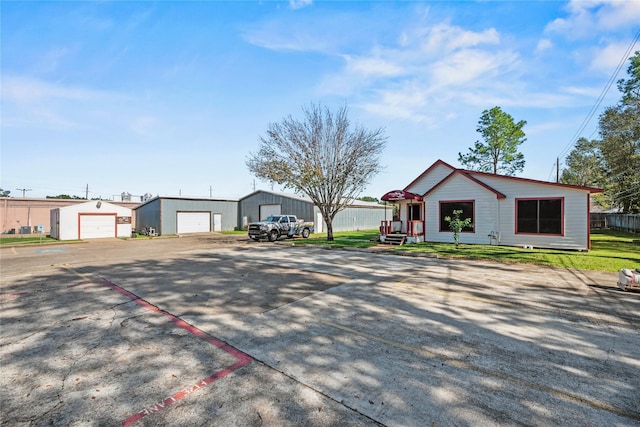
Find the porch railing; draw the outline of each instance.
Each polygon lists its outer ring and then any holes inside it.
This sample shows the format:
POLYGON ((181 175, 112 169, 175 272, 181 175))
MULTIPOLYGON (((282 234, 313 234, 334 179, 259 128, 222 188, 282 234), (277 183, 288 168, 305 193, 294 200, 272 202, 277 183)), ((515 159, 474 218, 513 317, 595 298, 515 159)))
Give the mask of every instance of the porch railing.
POLYGON ((408 236, 413 236, 422 235, 424 232, 424 221, 420 220, 411 220, 405 225, 403 221, 381 221, 380 232, 383 236, 390 234, 405 234, 408 236))
POLYGON ((413 220, 408 222, 408 226, 407 235, 410 236, 415 236, 422 235, 424 232, 424 221, 420 220, 413 220))

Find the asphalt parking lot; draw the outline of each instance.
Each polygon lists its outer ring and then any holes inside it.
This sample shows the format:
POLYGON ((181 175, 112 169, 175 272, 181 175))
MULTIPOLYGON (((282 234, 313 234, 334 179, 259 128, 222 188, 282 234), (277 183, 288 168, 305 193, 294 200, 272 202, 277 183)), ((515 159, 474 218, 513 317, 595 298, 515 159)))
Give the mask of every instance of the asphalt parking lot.
POLYGON ((618 291, 615 274, 473 261, 455 261, 252 242, 215 235, 204 235, 170 239, 99 240, 87 243, 1 249, 0 304, 0 425, 131 425, 308 426, 377 425, 400 426, 541 425, 623 426, 640 425, 640 294, 618 291))

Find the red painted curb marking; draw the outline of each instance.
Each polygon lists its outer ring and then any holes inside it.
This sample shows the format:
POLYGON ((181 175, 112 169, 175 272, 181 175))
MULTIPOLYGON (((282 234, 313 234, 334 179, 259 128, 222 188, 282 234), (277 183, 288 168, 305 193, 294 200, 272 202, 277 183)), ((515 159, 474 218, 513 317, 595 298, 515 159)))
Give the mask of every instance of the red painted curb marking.
POLYGON ((16 297, 29 294, 31 292, 25 291, 23 292, 10 293, 4 294, 0 294, 0 298, 5 298, 16 297))
POLYGON ((145 416, 159 411, 213 382, 224 377, 238 369, 249 364, 252 360, 250 356, 224 342, 217 339, 209 335, 205 332, 170 313, 160 309, 132 293, 119 286, 104 279, 98 282, 84 282, 68 286, 72 287, 90 284, 94 284, 106 286, 125 296, 134 302, 148 310, 165 316, 173 323, 201 339, 206 341, 238 359, 237 362, 212 374, 212 375, 199 381, 195 384, 186 388, 163 400, 140 411, 129 417, 122 422, 122 426, 129 426, 145 416))

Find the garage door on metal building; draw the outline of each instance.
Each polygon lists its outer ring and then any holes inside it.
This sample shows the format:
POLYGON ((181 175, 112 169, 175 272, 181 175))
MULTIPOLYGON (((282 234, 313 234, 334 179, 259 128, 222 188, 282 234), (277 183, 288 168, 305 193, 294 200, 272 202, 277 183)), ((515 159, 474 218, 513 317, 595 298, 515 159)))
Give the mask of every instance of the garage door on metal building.
POLYGON ((186 233, 209 232, 211 231, 211 212, 177 212, 177 233, 186 233))
POLYGON ((261 221, 272 215, 280 215, 281 213, 281 205, 279 204, 265 204, 259 206, 259 211, 260 219, 261 221))
POLYGON ((116 214, 79 214, 79 239, 101 238, 116 237, 116 214))

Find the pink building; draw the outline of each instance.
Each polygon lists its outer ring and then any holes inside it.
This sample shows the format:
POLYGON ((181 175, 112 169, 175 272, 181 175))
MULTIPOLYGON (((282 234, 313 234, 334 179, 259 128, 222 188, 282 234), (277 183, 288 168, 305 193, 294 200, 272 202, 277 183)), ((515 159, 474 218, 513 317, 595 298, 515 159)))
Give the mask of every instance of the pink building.
MULTIPOLYGON (((37 227, 41 225, 45 235, 49 235, 51 231, 50 216, 50 210, 87 202, 87 200, 81 199, 52 199, 30 198, 6 198, 0 198, 0 231, 4 234, 9 233, 20 234, 28 231, 31 233, 38 233, 37 227)), ((109 201, 109 203, 134 209, 141 202, 121 202, 109 201)), ((132 219, 132 227, 135 228, 135 216, 132 219)))

